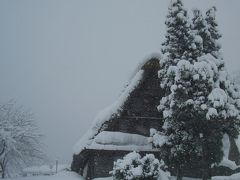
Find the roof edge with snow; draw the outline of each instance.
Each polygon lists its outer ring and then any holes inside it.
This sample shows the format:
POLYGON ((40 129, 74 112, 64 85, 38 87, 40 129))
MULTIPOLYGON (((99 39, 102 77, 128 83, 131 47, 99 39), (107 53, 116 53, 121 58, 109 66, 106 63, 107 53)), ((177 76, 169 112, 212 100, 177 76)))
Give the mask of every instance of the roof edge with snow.
POLYGON ((133 91, 140 83, 143 78, 143 76, 145 68, 144 66, 153 59, 157 59, 160 60, 160 54, 155 53, 148 56, 145 59, 141 61, 137 67, 134 72, 134 76, 132 76, 130 81, 116 101, 111 105, 106 108, 99 113, 98 114, 94 120, 91 127, 73 147, 73 152, 74 154, 78 154, 87 147, 91 145, 92 141, 94 138, 99 132, 104 124, 105 123, 109 121, 113 116, 118 115, 121 113, 123 105, 128 99, 130 95, 133 91))

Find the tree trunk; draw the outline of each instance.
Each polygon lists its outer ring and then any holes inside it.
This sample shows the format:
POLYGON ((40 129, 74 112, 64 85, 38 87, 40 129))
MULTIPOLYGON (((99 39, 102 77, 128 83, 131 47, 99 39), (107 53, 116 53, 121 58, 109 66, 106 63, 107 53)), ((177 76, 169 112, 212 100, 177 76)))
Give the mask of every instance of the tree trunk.
POLYGON ((182 180, 182 175, 181 168, 179 166, 177 169, 176 180, 182 180))

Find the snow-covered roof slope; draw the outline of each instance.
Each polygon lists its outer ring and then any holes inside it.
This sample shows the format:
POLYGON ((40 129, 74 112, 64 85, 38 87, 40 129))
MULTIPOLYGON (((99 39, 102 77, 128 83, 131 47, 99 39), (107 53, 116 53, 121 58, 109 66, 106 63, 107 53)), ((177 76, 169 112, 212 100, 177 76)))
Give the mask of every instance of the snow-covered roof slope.
POLYGON ((131 81, 133 79, 137 72, 139 72, 142 68, 149 60, 154 59, 155 59, 155 58, 160 60, 161 58, 161 54, 159 53, 151 53, 151 54, 145 57, 140 61, 139 62, 136 67, 130 75, 129 81, 131 81))
POLYGON ((92 143, 92 139, 96 136, 99 131, 104 123, 110 120, 113 115, 116 115, 120 113, 124 104, 124 103, 128 98, 130 94, 139 84, 143 76, 144 70, 140 69, 135 75, 132 79, 128 85, 119 97, 112 105, 108 107, 98 114, 93 123, 92 126, 85 134, 76 144, 73 149, 74 153, 75 154, 79 154, 81 151, 92 143))
POLYGON ((113 150, 117 150, 136 151, 154 151, 148 137, 136 134, 134 134, 118 132, 102 131, 94 138, 89 146, 85 147, 88 149, 96 149, 113 150))
POLYGON ((105 131, 101 131, 94 139, 94 141, 99 144, 106 145, 110 144, 111 145, 135 145, 142 146, 147 145, 149 144, 148 139, 148 137, 142 136, 143 135, 133 134, 119 132, 105 131))

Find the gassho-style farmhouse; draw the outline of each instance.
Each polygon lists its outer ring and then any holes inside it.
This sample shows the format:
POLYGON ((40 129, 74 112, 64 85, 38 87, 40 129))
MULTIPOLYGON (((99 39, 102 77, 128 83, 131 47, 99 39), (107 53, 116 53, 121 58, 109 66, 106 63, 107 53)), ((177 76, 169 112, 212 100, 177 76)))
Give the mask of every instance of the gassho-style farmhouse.
MULTIPOLYGON (((117 159, 121 158, 129 152, 136 151, 143 155, 144 154, 151 153, 155 155, 155 157, 160 158, 160 150, 153 147, 151 142, 149 140, 151 127, 161 132, 162 122, 162 114, 157 110, 162 94, 163 94, 159 83, 158 72, 161 67, 160 59, 157 55, 144 61, 143 62, 136 71, 130 82, 115 103, 101 112, 96 118, 93 125, 74 147, 74 153, 71 168, 74 171, 80 174, 87 179, 91 179, 99 177, 107 177, 112 176, 108 173, 113 169, 113 164, 117 159)), ((224 153, 224 157, 218 168, 217 166, 212 171, 212 175, 229 175, 240 171, 240 152, 240 139, 233 139, 226 135, 223 137, 224 145, 223 149, 224 153)), ((201 177, 201 176, 197 162, 193 162, 183 170, 183 175, 190 177, 201 177)), ((175 174, 174 169, 171 173, 175 174)))

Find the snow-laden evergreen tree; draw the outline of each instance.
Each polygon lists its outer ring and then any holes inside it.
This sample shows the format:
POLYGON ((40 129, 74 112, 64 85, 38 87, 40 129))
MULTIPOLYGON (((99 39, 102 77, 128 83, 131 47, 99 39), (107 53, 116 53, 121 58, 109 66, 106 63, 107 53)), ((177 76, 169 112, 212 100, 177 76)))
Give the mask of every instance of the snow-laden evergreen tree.
MULTIPOLYGON (((213 89, 218 78, 219 74, 218 70, 224 64, 222 59, 216 59, 217 57, 213 58, 212 56, 204 57, 204 54, 218 54, 215 52, 211 52, 212 50, 208 48, 211 46, 219 47, 218 48, 211 47, 217 51, 220 58, 220 47, 217 42, 221 36, 219 35, 215 41, 210 31, 210 27, 211 27, 203 16, 200 10, 196 9, 193 12, 192 27, 192 31, 196 34, 201 36, 203 45, 202 56, 199 56, 198 62, 194 64, 194 74, 195 78, 193 80, 194 89, 193 92, 197 92, 194 95, 195 102, 201 102, 200 105, 202 105, 197 107, 195 103, 194 111, 197 111, 195 119, 195 124, 200 128, 196 131, 202 136, 200 140, 201 144, 200 153, 203 178, 208 178, 210 175, 210 167, 212 163, 219 163, 221 160, 223 154, 221 150, 222 144, 221 140, 223 136, 222 123, 219 123, 219 120, 213 119, 210 121, 206 121, 207 108, 212 108, 206 106, 207 100, 208 95, 213 89), (197 73, 200 71, 201 75, 197 73), (196 69, 197 66, 200 69, 196 69), (205 74, 203 73, 205 70, 205 74)), ((211 14, 215 19, 215 12, 211 14)), ((210 14, 207 13, 209 16, 210 18, 210 14)), ((216 31, 217 34, 217 28, 216 31)))
POLYGON ((163 54, 168 53, 168 58, 174 61, 174 59, 180 59, 186 50, 187 49, 187 45, 188 37, 190 26, 188 15, 186 10, 183 6, 183 4, 181 0, 171 0, 167 17, 165 23, 167 26, 167 30, 166 39, 162 46, 165 48, 162 48, 163 54))
POLYGON ((210 54, 206 54, 198 58, 198 62, 193 64, 194 68, 194 82, 195 86, 194 95, 195 100, 193 109, 196 111, 196 123, 198 123, 200 128, 200 132, 202 135, 201 142, 202 154, 201 153, 202 162, 203 176, 206 180, 211 174, 211 165, 220 163, 222 159, 223 155, 222 148, 222 139, 224 134, 227 133, 230 137, 236 138, 239 133, 240 118, 239 113, 239 107, 240 96, 239 91, 235 85, 230 80, 224 67, 219 68, 219 62, 224 59, 218 59, 214 57, 210 54))
POLYGON ((194 86, 192 82, 193 80, 193 64, 186 60, 180 60, 176 66, 172 66, 168 69, 172 69, 175 79, 174 77, 175 82, 171 87, 171 93, 160 100, 159 110, 163 112, 164 123, 163 127, 164 131, 164 136, 168 137, 167 138, 167 142, 162 145, 163 153, 165 158, 164 159, 169 167, 172 167, 173 169, 177 169, 177 179, 181 179, 182 175, 181 170, 190 162, 192 157, 197 157, 201 154, 199 146, 200 136, 198 132, 198 126, 194 120, 196 113, 193 107, 194 99, 193 101, 194 86))
POLYGON ((239 118, 237 118, 237 114, 239 110, 239 105, 240 93, 239 89, 234 83, 229 76, 227 72, 221 50, 221 45, 219 41, 222 36, 219 32, 218 27, 218 25, 216 17, 216 11, 217 11, 216 7, 213 7, 208 10, 207 10, 205 19, 207 23, 208 30, 210 34, 210 38, 206 46, 205 50, 205 54, 209 53, 210 54, 216 58, 213 60, 217 67, 219 72, 219 76, 217 80, 216 81, 215 88, 219 88, 224 90, 228 98, 228 101, 232 103, 227 107, 230 112, 230 108, 232 113, 228 112, 229 116, 224 124, 224 128, 226 133, 235 138, 239 131, 238 126, 239 128, 239 118))
POLYGON ((183 4, 181 0, 171 0, 168 10, 168 15, 167 15, 165 23, 167 27, 167 32, 165 36, 165 41, 162 45, 162 53, 163 55, 161 63, 162 68, 160 72, 159 73, 160 78, 164 80, 161 84, 161 87, 166 90, 168 89, 167 87, 171 86, 171 82, 174 80, 169 78, 166 78, 166 74, 169 66, 172 65, 176 65, 179 59, 181 59, 183 55, 184 55, 188 48, 188 42, 190 34, 190 24, 187 12, 185 8, 184 9, 183 4))
POLYGON ((172 66, 170 67, 173 71, 175 81, 171 88, 171 93, 160 100, 159 110, 163 112, 164 123, 163 130, 167 140, 162 146, 166 164, 178 169, 178 179, 181 179, 181 169, 190 162, 193 157, 198 160, 202 167, 203 179, 209 178, 211 166, 212 164, 221 162, 223 156, 222 147, 222 138, 225 132, 234 137, 238 136, 239 129, 239 104, 240 100, 239 92, 231 82, 227 78, 227 76, 223 76, 214 62, 218 61, 211 54, 200 56, 197 61, 193 63, 185 60, 180 60, 176 66, 172 66), (224 82, 229 85, 226 89, 225 86, 221 86, 221 82, 224 82))
POLYGON ((172 70, 168 71, 170 66, 177 64, 179 60, 183 59, 187 59, 187 60, 192 62, 196 60, 196 58, 202 55, 203 49, 203 41, 200 35, 195 32, 191 30, 191 23, 186 9, 185 9, 181 0, 171 0, 168 10, 169 10, 166 19, 165 23, 167 27, 167 32, 165 36, 165 41, 162 45, 162 50, 161 69, 159 72, 159 76, 161 80, 161 86, 165 92, 165 93, 170 94, 170 88, 173 83, 174 79, 173 80, 174 76, 171 71, 172 70))
POLYGON ((208 53, 215 57, 219 61, 217 62, 216 62, 219 69, 221 69, 224 65, 224 63, 221 50, 221 45, 219 41, 219 40, 222 36, 219 32, 218 28, 218 24, 216 18, 216 7, 213 7, 208 10, 207 11, 205 16, 204 18, 200 10, 196 9, 193 10, 192 29, 193 33, 198 35, 201 36, 202 40, 203 49, 202 50, 202 54, 208 54, 208 53))
MULTIPOLYGON (((200 162, 202 168, 203 180, 208 179, 211 173, 210 170, 212 164, 220 162, 223 156, 222 147, 222 138, 224 133, 231 133, 235 138, 239 131, 239 103, 240 99, 239 92, 233 83, 229 79, 225 69, 223 59, 220 52, 220 46, 217 40, 221 37, 218 32, 216 27, 215 8, 211 8, 207 13, 206 19, 203 18, 199 10, 194 11, 194 16, 192 24, 192 30, 189 34, 185 51, 179 59, 172 60, 170 56, 164 56, 163 65, 164 69, 160 71, 161 86, 165 88, 165 95, 161 100, 158 109, 163 112, 164 125, 163 126, 166 142, 161 144, 165 161, 169 167, 173 166, 173 168, 178 170, 177 175, 177 179, 181 179, 181 169, 191 161, 193 157, 200 162)), ((172 53, 170 43, 168 48, 164 49, 163 53, 168 55, 172 53)), ((175 26, 176 30, 179 30, 178 26, 175 26)))
POLYGON ((199 57, 197 62, 193 64, 193 105, 192 109, 195 111, 195 115, 193 119, 195 124, 198 128, 196 129, 196 133, 199 134, 200 139, 198 140, 200 153, 199 154, 200 159, 199 164, 201 164, 202 170, 203 179, 207 179, 211 175, 210 168, 211 170, 211 165, 215 163, 219 163, 222 159, 223 154, 222 149, 222 143, 223 131, 222 126, 223 122, 220 116, 216 114, 216 117, 212 114, 214 110, 213 111, 212 100, 210 97, 215 88, 217 80, 219 78, 219 74, 217 66, 214 62, 216 59, 212 56, 210 54, 199 57))
POLYGON ((217 10, 215 6, 207 10, 205 20, 207 24, 207 30, 210 34, 210 35, 209 39, 206 40, 204 44, 204 53, 206 54, 210 53, 211 54, 216 58, 222 59, 221 58, 221 51, 220 53, 221 46, 219 42, 219 40, 222 36, 219 32, 218 27, 218 23, 216 19, 216 12, 217 10))
POLYGON ((159 76, 161 80, 161 87, 164 89, 165 95, 162 99, 159 108, 160 111, 163 111, 163 115, 165 120, 165 135, 168 136, 172 135, 168 142, 172 141, 173 147, 167 146, 171 143, 166 144, 164 149, 168 149, 165 152, 165 157, 169 157, 166 160, 178 170, 178 179, 181 179, 181 170, 185 163, 189 162, 189 152, 193 149, 191 143, 189 143, 191 138, 189 133, 186 128, 184 123, 177 119, 187 119, 184 112, 188 109, 185 107, 180 110, 178 106, 186 100, 184 89, 191 88, 191 81, 188 66, 184 66, 186 65, 195 62, 197 58, 202 55, 203 47, 203 42, 201 36, 197 34, 191 30, 191 24, 186 11, 181 0, 173 0, 170 4, 166 22, 167 28, 167 33, 165 42, 163 44, 162 50, 163 56, 161 62, 162 69, 159 72, 159 76), (174 90, 178 85, 176 83, 176 73, 182 73, 181 77, 185 77, 183 78, 190 81, 178 86, 183 88, 178 90, 179 98, 173 94, 174 90), (172 133, 174 130, 176 133, 172 133), (186 135, 189 138, 185 138, 186 135), (185 147, 179 147, 183 145, 185 147), (171 151, 168 150, 170 147, 171 151))
POLYGON ((195 57, 195 58, 199 57, 205 53, 204 50, 205 47, 206 49, 206 44, 209 40, 211 35, 210 34, 207 27, 207 23, 200 10, 198 9, 194 9, 193 12, 192 24, 191 25, 192 32, 196 35, 200 36, 202 40, 202 44, 201 49, 199 49, 195 57))
POLYGON ((213 7, 208 10, 207 10, 205 19, 207 23, 208 30, 210 34, 210 38, 207 42, 205 53, 209 53, 216 58, 213 60, 216 65, 218 69, 219 77, 216 81, 215 88, 219 88, 224 90, 228 98, 228 101, 232 104, 227 108, 232 110, 231 116, 235 116, 236 117, 228 117, 226 121, 223 125, 224 125, 225 132, 229 135, 233 137, 236 137, 239 131, 238 127, 239 125, 239 120, 236 116, 236 114, 239 110, 239 104, 238 102, 240 97, 239 94, 239 89, 234 83, 229 76, 227 72, 222 54, 221 49, 221 45, 219 41, 222 36, 219 32, 218 28, 218 24, 216 18, 216 7, 213 7))

